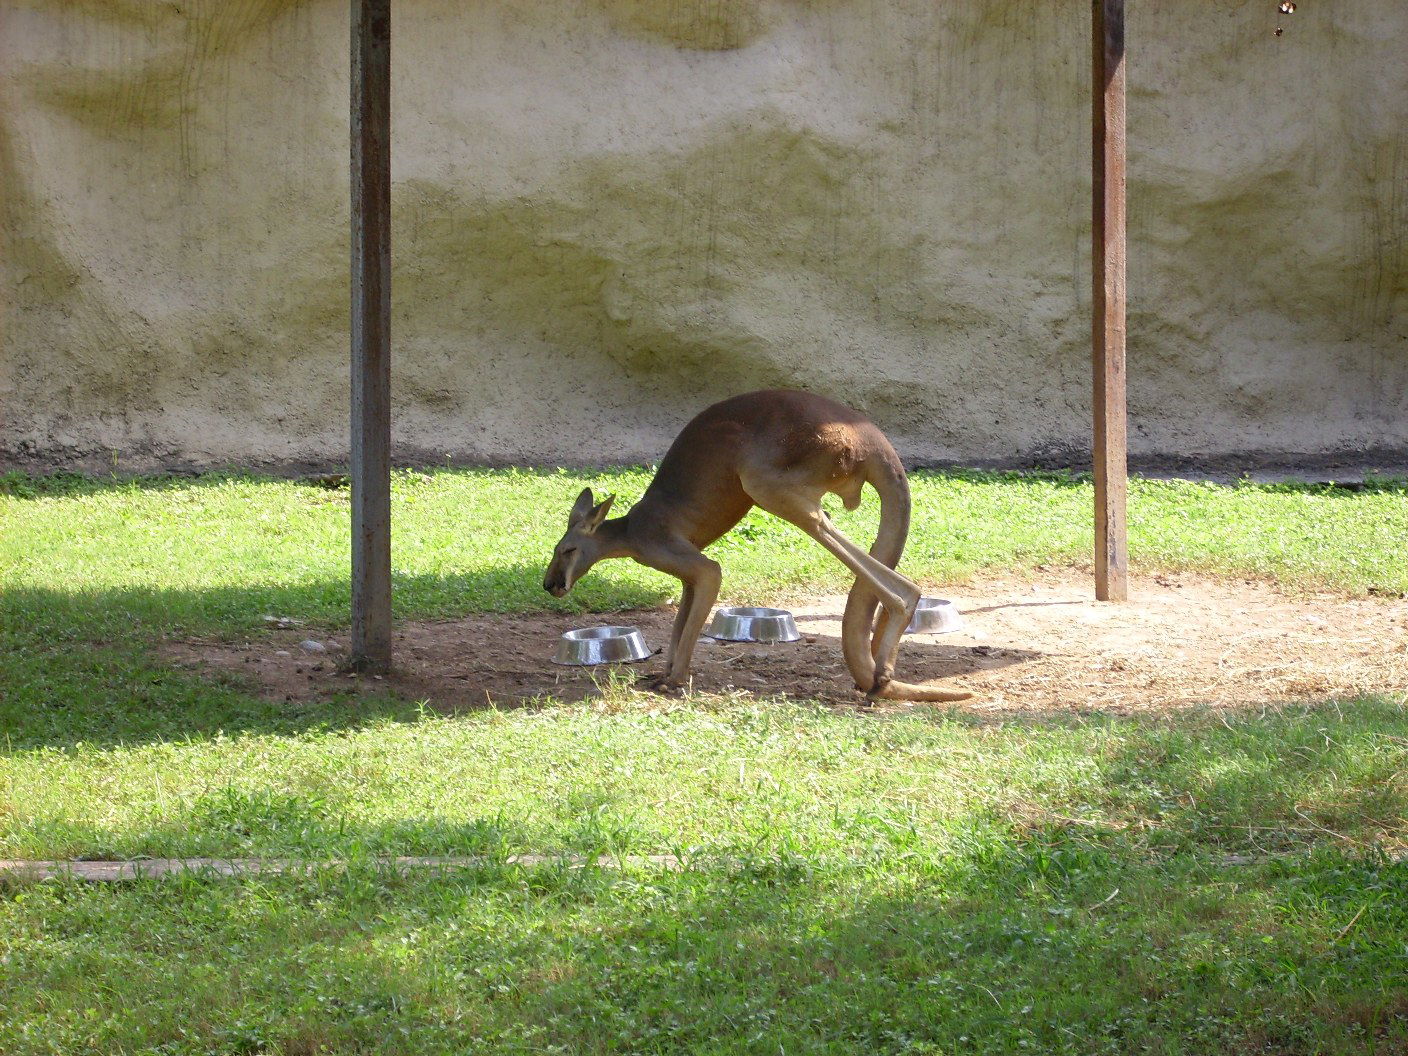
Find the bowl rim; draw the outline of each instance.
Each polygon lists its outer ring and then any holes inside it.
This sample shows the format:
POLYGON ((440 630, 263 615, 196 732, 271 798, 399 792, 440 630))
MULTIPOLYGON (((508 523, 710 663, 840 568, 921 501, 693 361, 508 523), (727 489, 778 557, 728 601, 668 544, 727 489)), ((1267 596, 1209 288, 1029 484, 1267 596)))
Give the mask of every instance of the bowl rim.
POLYGON ((904 630, 903 634, 940 634, 953 633, 964 628, 964 619, 956 603, 949 599, 923 597, 916 606, 904 630), (922 625, 930 622, 936 625, 931 627, 922 625))
POLYGON ((557 647, 550 659, 551 663, 558 666, 593 667, 606 664, 637 663, 649 660, 654 654, 639 627, 621 625, 604 625, 594 627, 574 628, 559 635, 557 647), (590 652, 608 650, 626 654, 588 659, 590 652))
POLYGON ((599 625, 591 627, 569 629, 560 635, 560 640, 571 642, 605 641, 630 639, 634 636, 639 637, 643 640, 643 635, 638 627, 623 625, 599 625))
POLYGON ((712 618, 702 633, 704 637, 727 642, 752 642, 762 644, 786 644, 802 639, 791 610, 759 606, 723 606, 716 610, 712 618), (762 612, 768 615, 744 615, 751 612, 762 612))
POLYGON ((745 620, 774 620, 779 621, 792 618, 794 614, 789 610, 764 606, 737 605, 739 606, 722 606, 715 610, 714 619, 720 617, 745 620))

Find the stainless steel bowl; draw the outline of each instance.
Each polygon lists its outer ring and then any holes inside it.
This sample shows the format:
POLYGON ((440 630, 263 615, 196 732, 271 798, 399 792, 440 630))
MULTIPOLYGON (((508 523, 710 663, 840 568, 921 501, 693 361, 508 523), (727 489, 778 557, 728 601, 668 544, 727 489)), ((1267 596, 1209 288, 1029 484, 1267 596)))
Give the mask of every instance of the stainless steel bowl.
POLYGON ((905 633, 948 633, 963 629, 963 620, 955 604, 951 600, 934 598, 922 598, 919 603, 905 633))
POLYGON ((647 659, 651 654, 638 628, 626 626, 601 626, 568 631, 561 635, 553 662, 560 665, 593 665, 602 663, 635 662, 647 659))
POLYGON ((785 610, 761 607, 724 607, 717 610, 706 633, 710 637, 721 640, 775 643, 793 642, 799 640, 800 636, 791 613, 785 610))

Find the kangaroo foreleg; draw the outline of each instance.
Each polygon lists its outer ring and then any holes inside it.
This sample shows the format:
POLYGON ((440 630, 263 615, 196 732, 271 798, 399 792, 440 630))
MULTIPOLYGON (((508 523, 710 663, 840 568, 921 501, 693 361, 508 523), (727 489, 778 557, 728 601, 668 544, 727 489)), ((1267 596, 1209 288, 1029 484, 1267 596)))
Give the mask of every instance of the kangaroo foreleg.
POLYGON ((640 679, 649 688, 658 689, 668 682, 670 672, 693 607, 696 592, 692 583, 682 580, 682 591, 668 644, 664 652, 665 667, 663 671, 644 673, 640 679))
POLYGON ((674 623, 665 671, 649 680, 650 687, 662 691, 679 691, 688 680, 693 653, 700 634, 717 598, 722 579, 720 566, 684 541, 674 540, 647 548, 643 546, 637 560, 651 567, 675 576, 681 580, 682 590, 680 606, 674 623))
POLYGON ((666 653, 666 671, 671 666, 676 655, 692 608, 696 591, 693 583, 682 581, 683 585, 682 592, 672 629, 671 638, 666 653))

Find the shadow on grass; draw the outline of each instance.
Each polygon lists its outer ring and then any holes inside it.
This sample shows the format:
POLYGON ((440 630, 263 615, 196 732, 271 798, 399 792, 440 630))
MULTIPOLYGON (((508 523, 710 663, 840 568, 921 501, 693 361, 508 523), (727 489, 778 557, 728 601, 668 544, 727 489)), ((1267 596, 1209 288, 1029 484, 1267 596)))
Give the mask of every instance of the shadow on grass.
MULTIPOLYGON (((49 642, 110 639, 167 634, 234 636, 263 630, 265 615, 290 617, 324 629, 341 629, 349 623, 350 585, 344 577, 186 589, 128 587, 120 589, 69 592, 29 587, 0 589, 0 632, 27 640, 44 639, 49 642)), ((656 605, 670 597, 672 592, 644 586, 607 565, 597 569, 565 599, 554 599, 541 588, 546 561, 504 563, 483 571, 425 574, 393 573, 394 618, 434 619, 479 613, 615 611, 656 605)))
POLYGON ((1148 830, 1148 843, 1163 853, 1180 853, 1208 845, 1250 856, 1285 853, 1318 841, 1344 847, 1403 842, 1408 811, 1408 785, 1398 778, 1408 756, 1408 711, 1402 699, 1371 698, 1311 706, 1286 704, 1274 711, 1232 717, 1216 712, 1157 718, 1103 761, 1102 778, 1112 815, 1134 819, 1148 830))
MULTIPOLYGON (((302 730, 351 728, 379 720, 400 720, 416 714, 416 701, 429 700, 452 710, 484 708, 487 688, 502 704, 541 695, 573 700, 598 693, 595 687, 561 683, 547 663, 518 664, 518 688, 509 693, 477 676, 477 670, 500 665, 501 656, 477 663, 474 654, 441 655, 422 667, 436 677, 421 677, 408 662, 381 692, 318 684, 316 695, 269 695, 250 671, 226 670, 208 678, 160 658, 160 644, 172 641, 271 642, 266 617, 292 618, 312 638, 345 630, 350 592, 345 579, 316 580, 196 589, 127 589, 79 592, 24 588, 0 591, 0 722, 12 748, 129 744, 244 732, 295 733, 302 730)), ((542 566, 521 561, 474 573, 397 575, 393 584, 397 619, 433 620, 497 613, 599 613, 656 608, 673 599, 669 592, 647 587, 609 563, 596 570, 567 599, 554 599, 541 590, 542 566)), ((785 670, 763 664, 747 687, 755 693, 855 703, 850 680, 840 669, 840 640, 823 635, 814 655, 838 673, 790 678, 785 670)), ((1039 654, 1014 650, 980 660, 974 650, 909 639, 902 650, 899 678, 922 681, 1023 662, 1039 654)), ((695 682, 702 691, 727 691, 730 671, 695 682)), ((642 618, 660 624, 654 640, 665 642, 672 614, 661 611, 642 618)), ((287 666, 306 662, 296 655, 287 666)))
MULTIPOLYGON (((165 638, 258 639, 269 633, 265 615, 300 619, 311 636, 341 630, 347 624, 348 586, 343 579, 192 590, 125 590, 73 593, 28 588, 0 591, 0 729, 10 747, 125 744, 250 731, 293 733, 303 729, 352 727, 383 718, 404 718, 415 713, 415 704, 392 697, 339 694, 321 701, 270 701, 248 692, 248 681, 234 676, 207 680, 159 660, 154 647, 165 638)), ((608 574, 598 574, 566 601, 556 601, 541 590, 542 568, 522 562, 477 574, 397 576, 398 620, 409 610, 419 617, 453 617, 472 611, 609 611, 655 605, 666 599, 660 592, 608 574)))
MULTIPOLYGON (((161 492, 222 486, 229 484, 290 484, 322 491, 339 492, 346 496, 350 490, 346 467, 328 472, 308 472, 292 469, 288 472, 253 472, 234 465, 204 471, 170 472, 134 475, 114 474, 98 475, 62 471, 46 474, 21 471, 0 472, 0 497, 27 499, 78 497, 129 492, 161 492)), ((491 478, 505 476, 555 477, 564 471, 555 468, 519 467, 448 467, 444 465, 419 465, 397 462, 392 471, 392 481, 407 475, 445 474, 491 478)), ((608 468, 607 473, 639 471, 643 467, 620 466, 608 468)))
POLYGON ((279 478, 232 469, 227 471, 180 473, 175 472, 132 476, 114 474, 101 476, 64 472, 49 474, 31 474, 19 471, 0 474, 0 495, 24 500, 91 496, 117 493, 162 492, 221 486, 230 483, 256 483, 273 482, 279 478))
POLYGON ((1263 1052, 1289 1056, 1399 1051, 1408 1040, 1408 1000, 1394 979, 1408 927, 1408 905, 1387 896, 1408 882, 1408 866, 1325 852, 1284 869, 1241 870, 1235 877, 1188 861, 1153 870, 1124 847, 1063 833, 1040 833, 1017 839, 989 839, 954 855, 893 863, 882 873, 785 854, 698 861, 681 873, 491 865, 461 873, 399 877, 365 865, 298 878, 145 881, 116 888, 67 884, 19 887, 26 899, 0 905, 11 931, 0 974, 10 1007, 0 1033, 5 1051, 440 1052, 578 1052, 1102 1054, 1263 1052), (47 1049, 17 1033, 25 1023, 37 1028, 47 1049))
MULTIPOLYGON (((542 635, 538 652, 518 642, 477 654, 475 643, 487 640, 484 618, 474 618, 475 634, 459 623, 402 625, 399 666, 381 682, 339 677, 333 659, 321 664, 319 673, 291 642, 273 638, 262 619, 240 635, 220 616, 236 605, 283 615, 302 612, 300 592, 256 595, 240 591, 213 596, 124 595, 116 602, 67 596, 51 600, 31 591, 21 609, 45 609, 0 652, 0 722, 10 748, 125 745, 244 733, 296 734, 302 731, 348 729, 379 721, 407 721, 418 715, 423 701, 445 714, 517 706, 550 698, 569 703, 602 695, 614 672, 567 673, 549 664, 553 632, 538 615, 533 626, 542 635), (179 663, 187 654, 201 657, 199 669, 179 663), (163 656, 162 641, 183 644, 163 656), (215 635, 199 635, 201 626, 219 629, 215 635), (116 622, 124 633, 102 634, 116 622)), ((734 693, 853 706, 862 702, 843 666, 840 637, 809 631, 808 640, 775 657, 765 646, 751 650, 700 649, 692 672, 696 693, 734 693)), ((1041 655, 1036 651, 959 646, 910 637, 901 649, 898 677, 912 681, 951 680, 973 672, 1024 663, 1041 655)), ((665 642, 674 610, 651 607, 631 617, 652 642, 665 642)), ((663 600, 651 592, 615 592, 612 601, 647 603, 663 600)), ((662 667, 658 657, 619 673, 629 680, 662 667)), ((318 638, 324 631, 312 620, 299 631, 318 638)))

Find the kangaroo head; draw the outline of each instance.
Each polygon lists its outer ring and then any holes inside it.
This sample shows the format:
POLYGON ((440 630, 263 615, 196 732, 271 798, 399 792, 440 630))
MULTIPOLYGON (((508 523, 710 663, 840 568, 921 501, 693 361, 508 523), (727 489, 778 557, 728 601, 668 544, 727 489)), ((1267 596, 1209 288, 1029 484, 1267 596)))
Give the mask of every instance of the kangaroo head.
POLYGON ((590 488, 585 488, 578 497, 569 515, 567 530, 557 545, 543 581, 544 589, 555 597, 564 597, 575 584, 605 554, 605 548, 597 536, 597 530, 604 521, 614 500, 614 495, 608 496, 598 505, 590 488))

